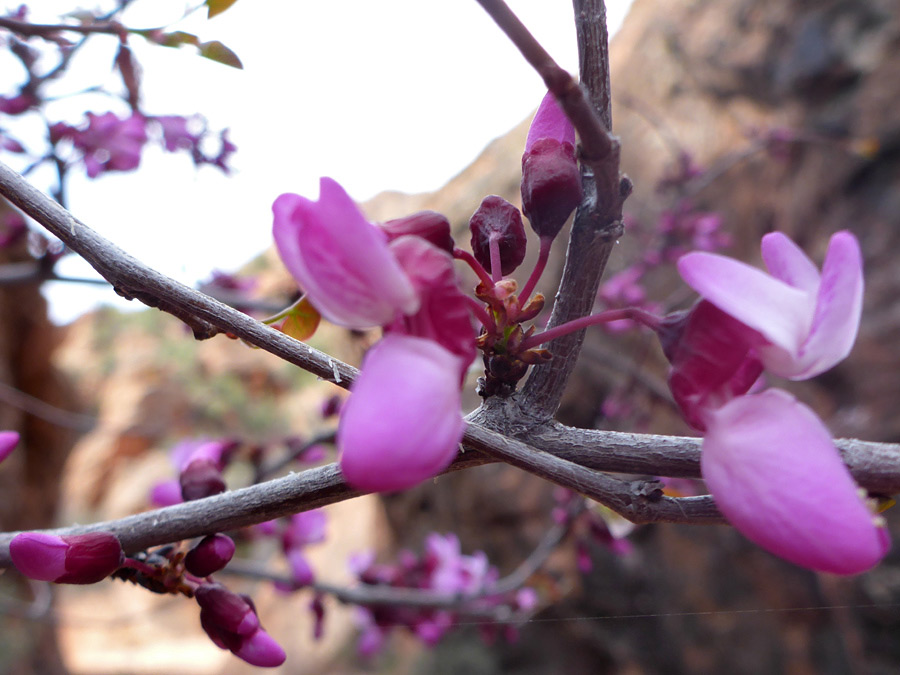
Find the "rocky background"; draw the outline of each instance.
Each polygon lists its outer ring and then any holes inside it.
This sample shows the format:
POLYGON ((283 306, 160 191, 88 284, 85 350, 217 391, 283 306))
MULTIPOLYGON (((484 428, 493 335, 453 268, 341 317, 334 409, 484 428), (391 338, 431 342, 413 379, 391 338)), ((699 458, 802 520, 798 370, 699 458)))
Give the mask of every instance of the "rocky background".
MULTIPOLYGON (((820 261, 831 232, 850 228, 862 241, 867 281, 863 326, 855 351, 840 367, 811 383, 789 387, 826 419, 835 435, 900 442, 900 275, 895 258, 900 238, 900 13, 896 0, 638 0, 612 48, 615 133, 621 135, 624 167, 637 186, 626 207, 636 222, 654 222, 674 199, 656 189, 685 149, 710 177, 689 189, 695 207, 721 214, 735 243, 728 253, 757 262, 759 237, 774 229, 785 231, 820 261), (773 129, 785 142, 772 146, 773 129)), ((539 585, 564 596, 524 628, 517 644, 483 645, 475 627, 465 627, 427 653, 400 635, 384 657, 366 665, 354 657, 352 622, 347 612, 330 606, 325 641, 314 646, 306 597, 285 601, 261 587, 253 591, 268 630, 289 649, 283 673, 690 673, 883 674, 900 672, 900 554, 892 553, 880 568, 852 580, 810 574, 772 558, 726 527, 649 526, 634 533, 635 553, 622 557, 597 548, 591 575, 575 573, 572 551, 562 550, 539 585)), ((0 288, 0 381, 58 408, 90 414, 94 427, 85 434, 82 417, 46 420, 47 411, 5 396, 0 404, 3 427, 21 429, 26 445, 0 468, 0 524, 6 529, 43 526, 52 522, 109 518, 145 507, 147 488, 170 471, 164 451, 183 435, 234 434, 257 438, 310 431, 327 386, 264 353, 221 338, 195 344, 174 320, 152 311, 126 316, 101 311, 60 331, 47 324, 37 288, 0 288)), ((248 669, 210 644, 197 626, 196 608, 111 583, 85 589, 59 589, 54 611, 33 622, 22 615, 30 608, 9 602, 0 633, 0 673, 241 673, 248 669)), ((387 555, 401 545, 418 549, 426 531, 456 530, 466 552, 481 548, 506 572, 523 559, 548 525, 552 491, 546 485, 512 468, 486 465, 384 500, 359 500, 331 508, 331 539, 312 554, 324 579, 341 582, 347 552, 377 546, 387 555)), ((686 433, 663 394, 664 365, 653 341, 641 335, 611 336, 595 330, 589 340, 559 417, 569 424, 686 433), (624 417, 605 417, 602 401, 626 390, 634 412, 624 417)), ((428 207, 447 214, 463 241, 468 218, 483 196, 494 192, 518 204, 519 160, 527 122, 494 143, 443 189, 432 195, 383 194, 364 208, 377 221, 428 207)), ((244 271, 261 275, 269 298, 288 297, 291 283, 269 252, 244 271)), ((367 339, 323 329, 312 343, 356 363, 367 339)), ((650 296, 673 307, 690 298, 663 272, 651 279, 650 296)), ((608 274, 624 268, 637 256, 637 237, 626 230, 608 274)), ((8 574, 0 579, 5 598, 22 591, 8 574)), ((896 541, 900 536, 900 520, 889 512, 896 541)), ((561 268, 561 250, 550 271, 561 268)))

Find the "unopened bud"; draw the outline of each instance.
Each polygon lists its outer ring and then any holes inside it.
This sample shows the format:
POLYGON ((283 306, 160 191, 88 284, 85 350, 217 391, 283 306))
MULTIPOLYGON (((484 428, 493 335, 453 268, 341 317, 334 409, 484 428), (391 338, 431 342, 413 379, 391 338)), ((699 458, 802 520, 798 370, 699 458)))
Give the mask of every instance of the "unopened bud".
POLYGON ((80 535, 60 536, 37 532, 28 532, 17 535, 10 543, 10 556, 14 565, 25 576, 34 579, 59 583, 82 584, 96 583, 116 571, 124 563, 124 554, 118 540, 113 534, 102 532, 80 535))
POLYGON ((201 584, 195 591, 195 598, 202 609, 201 620, 205 612, 208 622, 222 630, 242 636, 252 635, 259 627, 259 621, 253 606, 248 599, 229 590, 221 584, 201 584))
POLYGON ((203 498, 224 492, 226 487, 224 480, 218 468, 214 462, 208 459, 195 459, 188 464, 180 474, 179 480, 184 501, 190 501, 203 498))
POLYGON ((185 568, 189 573, 199 577, 206 577, 224 568, 231 559, 235 551, 234 541, 225 534, 214 534, 204 538, 191 550, 187 554, 185 558, 185 568))
POLYGON ((405 235, 413 235, 423 238, 440 249, 452 254, 454 246, 449 220, 441 214, 433 211, 426 210, 417 212, 402 218, 391 220, 381 224, 381 228, 386 232, 390 241, 405 235))
POLYGON ((530 127, 522 160, 522 177, 521 190, 523 201, 523 210, 534 231, 542 238, 555 238, 572 212, 580 203, 583 195, 580 172, 576 161, 574 148, 575 136, 571 123, 559 107, 552 94, 548 92, 541 104, 530 127))
POLYGON ((486 270, 491 270, 490 243, 492 238, 498 240, 502 275, 507 275, 513 272, 524 260, 527 242, 524 228, 519 210, 505 199, 495 195, 486 196, 470 220, 471 242, 474 257, 486 270))

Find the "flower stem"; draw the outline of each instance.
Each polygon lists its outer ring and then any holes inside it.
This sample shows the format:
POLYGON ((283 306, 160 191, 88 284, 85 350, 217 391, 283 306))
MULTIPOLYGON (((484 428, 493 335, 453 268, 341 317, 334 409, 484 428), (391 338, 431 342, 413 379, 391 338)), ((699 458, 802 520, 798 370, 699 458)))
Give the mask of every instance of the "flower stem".
POLYGON ((502 279, 502 275, 499 244, 500 242, 500 235, 496 233, 491 233, 489 240, 489 246, 491 266, 491 273, 492 279, 495 284, 502 279))
POLYGON ((539 256, 535 266, 529 278, 519 294, 519 304, 520 308, 526 304, 537 282, 541 277, 549 258, 550 249, 553 241, 553 237, 540 237, 540 243, 539 256))
POLYGON ((491 277, 481 264, 476 260, 472 254, 459 248, 453 248, 453 257, 468 264, 488 289, 494 287, 494 282, 491 277))
POLYGON ((489 333, 493 333, 497 331, 496 323, 491 314, 485 310, 484 306, 474 298, 468 296, 464 296, 467 302, 468 302, 473 313, 478 320, 485 328, 489 333))
POLYGON ((523 341, 521 345, 521 350, 527 350, 568 334, 591 326, 619 320, 628 319, 655 330, 659 327, 660 318, 639 308, 630 307, 622 309, 611 310, 573 320, 532 336, 523 341))

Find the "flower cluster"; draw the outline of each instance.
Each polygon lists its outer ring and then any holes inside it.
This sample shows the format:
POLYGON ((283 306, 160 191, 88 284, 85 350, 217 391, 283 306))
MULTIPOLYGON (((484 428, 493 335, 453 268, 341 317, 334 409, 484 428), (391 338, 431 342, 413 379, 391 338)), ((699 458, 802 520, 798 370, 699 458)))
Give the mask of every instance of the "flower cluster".
POLYGON ((350 484, 362 490, 391 491, 407 488, 442 471, 454 458, 465 426, 460 411, 460 381, 474 355, 475 338, 466 299, 458 288, 452 258, 444 246, 450 242, 449 223, 437 214, 421 213, 380 226, 368 222, 341 186, 331 179, 322 178, 318 202, 291 193, 280 196, 273 205, 275 242, 282 259, 319 313, 336 324, 358 329, 381 326, 387 335, 367 353, 349 401, 343 406, 337 437, 342 471, 350 484))
POLYGON ((821 273, 799 247, 783 234, 773 232, 762 239, 762 255, 770 274, 717 254, 698 252, 683 256, 677 264, 683 279, 703 297, 691 310, 668 317, 658 329, 664 350, 671 363, 670 388, 686 420, 703 433, 702 474, 723 515, 752 541, 800 566, 841 574, 854 574, 873 567, 886 553, 889 543, 881 518, 874 517, 834 445, 826 428, 812 410, 784 391, 772 389, 752 394, 763 371, 795 380, 809 379, 833 367, 848 355, 857 334, 861 311, 863 287, 861 254, 855 237, 847 231, 832 236, 821 273))
POLYGON ((133 111, 128 117, 120 117, 112 112, 97 114, 88 112, 86 123, 79 126, 73 126, 60 122, 50 126, 50 139, 54 146, 64 141, 69 141, 77 154, 78 161, 84 164, 88 177, 95 178, 103 173, 113 171, 131 171, 139 167, 143 149, 149 139, 148 126, 157 131, 160 143, 165 150, 172 152, 183 150, 188 152, 197 166, 205 164, 216 166, 227 174, 230 170, 226 163, 237 147, 227 139, 227 129, 220 132, 217 152, 208 155, 203 149, 210 141, 210 132, 206 129, 205 122, 200 117, 165 116, 149 117, 133 111))
MULTIPOLYGON (((441 535, 433 532, 426 539, 424 554, 419 556, 410 551, 401 551, 397 565, 376 564, 373 554, 363 554, 351 559, 351 570, 364 586, 417 589, 432 592, 457 600, 451 608, 377 605, 361 606, 356 615, 361 630, 358 646, 359 652, 365 656, 372 656, 382 648, 389 632, 396 627, 405 626, 430 647, 434 645, 458 622, 461 612, 481 612, 503 606, 514 612, 529 612, 537 605, 537 594, 528 586, 512 592, 496 593, 491 592, 499 577, 497 569, 490 565, 485 554, 479 551, 471 555, 462 555, 458 538, 454 534, 441 535)), ((493 637, 487 627, 486 638, 493 637)))

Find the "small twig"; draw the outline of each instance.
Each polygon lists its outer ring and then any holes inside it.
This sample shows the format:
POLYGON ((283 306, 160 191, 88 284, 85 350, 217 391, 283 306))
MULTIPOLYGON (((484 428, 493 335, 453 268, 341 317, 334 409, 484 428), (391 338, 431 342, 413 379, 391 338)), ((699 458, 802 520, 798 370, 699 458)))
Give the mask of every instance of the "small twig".
POLYGON ((50 404, 5 383, 0 382, 0 402, 7 404, 57 426, 73 429, 82 432, 87 432, 97 425, 97 419, 91 416, 64 410, 50 404))
POLYGON ((75 32, 83 35, 96 34, 104 34, 121 35, 128 30, 118 22, 109 22, 85 24, 36 24, 0 16, 0 28, 4 28, 24 37, 41 37, 52 36, 63 31, 75 32))

